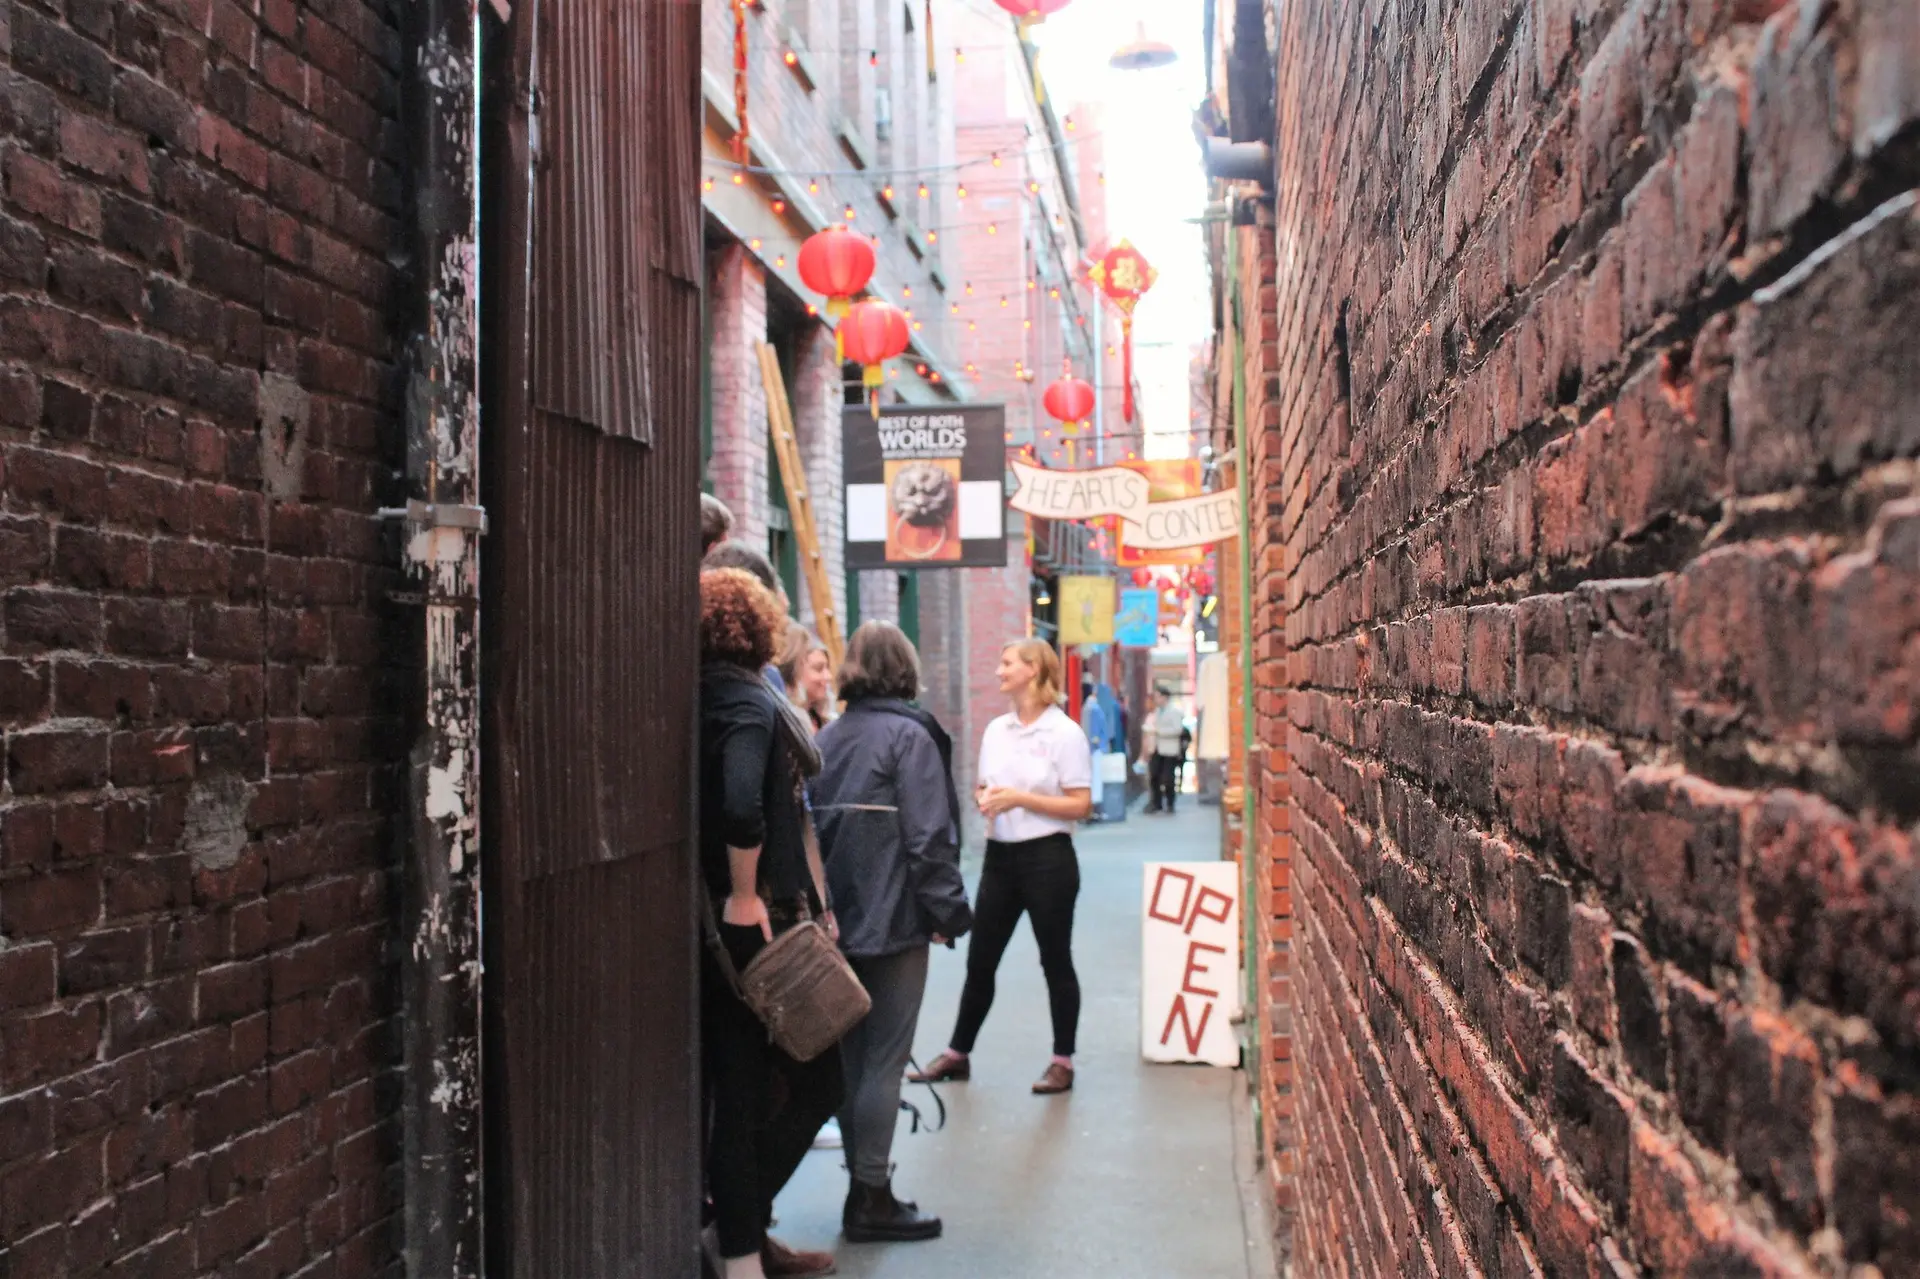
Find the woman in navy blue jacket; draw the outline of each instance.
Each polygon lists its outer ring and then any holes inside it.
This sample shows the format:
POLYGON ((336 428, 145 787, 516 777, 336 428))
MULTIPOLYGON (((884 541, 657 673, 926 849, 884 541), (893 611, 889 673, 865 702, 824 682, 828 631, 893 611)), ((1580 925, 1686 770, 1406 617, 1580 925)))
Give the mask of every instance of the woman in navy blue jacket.
POLYGON ((869 621, 855 631, 838 677, 847 708, 815 738, 824 762, 812 788, 812 803, 842 947, 873 1000, 871 1013, 840 1044, 847 1093, 840 1120, 851 1178, 842 1227, 850 1242, 936 1238, 942 1222, 893 1196, 890 1157, 903 1080, 925 987, 930 944, 951 941, 971 928, 971 914, 959 868, 959 804, 951 778, 951 741, 933 716, 912 702, 919 692, 918 654, 903 633, 890 623, 869 621))

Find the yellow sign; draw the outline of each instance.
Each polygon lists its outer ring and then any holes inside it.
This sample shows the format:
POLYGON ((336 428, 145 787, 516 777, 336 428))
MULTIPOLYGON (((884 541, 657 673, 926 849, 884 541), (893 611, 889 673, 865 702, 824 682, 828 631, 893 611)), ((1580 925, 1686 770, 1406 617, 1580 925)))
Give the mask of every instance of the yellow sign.
POLYGON ((1109 577, 1068 575, 1059 578, 1059 640, 1062 646, 1077 644, 1110 644, 1114 642, 1115 582, 1109 577))

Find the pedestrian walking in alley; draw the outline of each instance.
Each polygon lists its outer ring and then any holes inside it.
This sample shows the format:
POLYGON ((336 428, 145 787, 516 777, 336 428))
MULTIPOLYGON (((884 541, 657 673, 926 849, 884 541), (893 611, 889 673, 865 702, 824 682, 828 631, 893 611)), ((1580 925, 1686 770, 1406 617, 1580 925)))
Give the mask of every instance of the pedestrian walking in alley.
POLYGON ((1156 707, 1143 729, 1142 751, 1149 769, 1150 798, 1146 813, 1174 812, 1180 769, 1188 739, 1183 710, 1173 701, 1172 690, 1163 683, 1156 687, 1156 707))
MULTIPOLYGON (((725 569, 702 572, 700 638, 700 856, 708 911, 718 904, 717 937, 738 973, 778 934, 812 917, 831 923, 826 886, 809 856, 803 785, 821 766, 806 719, 761 677, 785 622, 779 602, 747 571, 725 569)), ((838 1109, 843 1095, 842 1067, 837 1051, 801 1063, 777 1048, 712 953, 702 963, 702 1037, 710 1113, 707 1179, 726 1279, 831 1274, 831 1255, 787 1251, 767 1235, 774 1197, 799 1165, 824 1121, 838 1109)))
POLYGON ((959 867, 959 806, 952 779, 950 738, 932 714, 912 703, 919 693, 919 658, 909 639, 892 623, 870 620, 854 631, 838 680, 847 709, 818 735, 824 765, 812 789, 828 881, 841 931, 841 946, 872 999, 871 1013, 841 1041, 847 1097, 839 1120, 851 1179, 841 1221, 846 1238, 854 1242, 931 1239, 941 1234, 942 1221, 893 1194, 891 1157, 904 1077, 927 981, 930 944, 947 943, 969 931, 973 921, 959 867))
POLYGON ((1000 688, 1014 708, 987 725, 980 748, 975 802, 988 820, 988 841, 956 1025, 950 1044, 914 1081, 964 1080, 970 1076, 970 1054, 993 1001, 998 966, 1022 914, 1029 914, 1048 988, 1054 1055, 1032 1091, 1038 1094, 1064 1093, 1074 1086, 1073 1058, 1081 998, 1071 950, 1074 911, 1080 888, 1079 866, 1072 838, 1073 823, 1087 816, 1091 806, 1091 755, 1087 736, 1060 707, 1060 665, 1056 652, 1042 640, 1027 638, 1004 645, 997 670, 1000 688))

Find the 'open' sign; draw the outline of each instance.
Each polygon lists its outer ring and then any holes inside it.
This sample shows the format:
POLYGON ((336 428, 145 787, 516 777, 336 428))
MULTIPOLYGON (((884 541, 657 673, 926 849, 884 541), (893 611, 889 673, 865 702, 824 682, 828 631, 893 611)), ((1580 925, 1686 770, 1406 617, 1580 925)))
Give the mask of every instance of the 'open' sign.
POLYGON ((1149 863, 1144 867, 1142 1006, 1143 1057, 1154 1062, 1200 1062, 1231 1067, 1239 1062, 1239 1046, 1232 1024, 1240 1007, 1238 867, 1230 862, 1190 863, 1149 863))

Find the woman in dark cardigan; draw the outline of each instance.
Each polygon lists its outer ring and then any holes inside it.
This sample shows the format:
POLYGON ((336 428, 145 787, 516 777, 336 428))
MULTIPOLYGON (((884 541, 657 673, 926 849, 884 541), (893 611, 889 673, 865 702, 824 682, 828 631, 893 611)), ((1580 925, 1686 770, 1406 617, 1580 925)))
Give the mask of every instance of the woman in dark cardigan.
POLYGON ((913 704, 919 685, 917 653, 897 626, 872 620, 855 630, 838 678, 847 709, 817 735, 824 766, 812 789, 826 872, 841 930, 841 945, 872 998, 872 1011, 840 1044, 848 1091, 840 1122, 851 1179, 842 1228, 852 1242, 927 1239, 941 1234, 942 1222, 893 1195, 889 1165, 903 1078, 925 989, 930 943, 956 939, 971 927, 971 914, 959 868, 959 808, 951 777, 951 743, 934 716, 913 704))
MULTIPOLYGON (((718 935, 737 973, 776 935, 808 918, 825 918, 824 886, 810 873, 802 785, 820 764, 800 713, 761 677, 785 621, 777 602, 748 572, 721 568, 701 574, 700 787, 700 857, 707 898, 719 914, 718 935)), ((710 951, 702 957, 703 1049, 711 1114, 707 1174, 726 1279, 831 1273, 831 1256, 790 1252, 767 1240, 773 1198, 795 1172, 820 1127, 840 1106, 843 1089, 840 1055, 829 1051, 811 1062, 799 1063, 772 1044, 764 1026, 739 997, 727 974, 710 951)))

